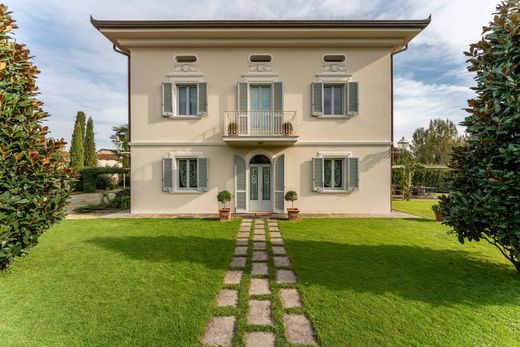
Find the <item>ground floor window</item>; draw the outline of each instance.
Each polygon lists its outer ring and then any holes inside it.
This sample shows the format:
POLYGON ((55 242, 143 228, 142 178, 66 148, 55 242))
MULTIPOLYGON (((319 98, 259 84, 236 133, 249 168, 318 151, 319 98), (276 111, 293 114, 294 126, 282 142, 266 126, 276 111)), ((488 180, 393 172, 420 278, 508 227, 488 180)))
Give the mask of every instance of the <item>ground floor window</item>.
POLYGON ((197 189, 197 159, 178 159, 178 185, 179 189, 197 189))
POLYGON ((324 159, 324 178, 323 185, 324 183, 324 188, 329 189, 345 189, 344 184, 344 169, 345 165, 344 163, 344 159, 324 159))

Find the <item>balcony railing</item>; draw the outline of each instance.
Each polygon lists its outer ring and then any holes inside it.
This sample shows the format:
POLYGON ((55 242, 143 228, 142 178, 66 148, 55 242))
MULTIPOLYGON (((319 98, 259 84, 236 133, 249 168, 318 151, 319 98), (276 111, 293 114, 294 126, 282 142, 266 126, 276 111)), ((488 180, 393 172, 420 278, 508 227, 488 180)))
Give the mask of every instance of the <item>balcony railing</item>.
POLYGON ((297 136, 296 121, 296 111, 230 111, 225 113, 224 136, 235 136, 270 137, 297 136))

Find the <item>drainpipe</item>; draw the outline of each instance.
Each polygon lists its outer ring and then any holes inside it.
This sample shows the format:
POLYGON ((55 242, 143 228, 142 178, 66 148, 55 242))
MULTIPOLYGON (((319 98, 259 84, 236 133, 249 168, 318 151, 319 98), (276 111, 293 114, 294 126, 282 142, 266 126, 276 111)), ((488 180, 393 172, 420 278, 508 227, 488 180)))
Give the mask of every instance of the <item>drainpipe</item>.
MULTIPOLYGON (((127 57, 127 98, 128 106, 127 104, 128 112, 128 141, 131 142, 131 101, 130 97, 131 87, 131 69, 130 65, 131 61, 130 54, 125 52, 121 50, 114 44, 113 45, 113 49, 114 51, 127 57)), ((128 154, 128 165, 130 169, 131 167, 131 154, 130 156, 131 151, 129 151, 128 154)))

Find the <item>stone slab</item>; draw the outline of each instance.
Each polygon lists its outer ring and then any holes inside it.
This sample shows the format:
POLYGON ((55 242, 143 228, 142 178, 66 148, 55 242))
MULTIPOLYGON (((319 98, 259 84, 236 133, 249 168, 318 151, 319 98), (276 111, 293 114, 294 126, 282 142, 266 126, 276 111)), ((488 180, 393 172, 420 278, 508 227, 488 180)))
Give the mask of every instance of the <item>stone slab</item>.
POLYGON ((267 263, 259 262, 253 262, 252 265, 251 274, 257 276, 268 275, 268 267, 267 263))
POLYGON ((220 307, 235 307, 237 306, 238 298, 238 290, 234 289, 222 289, 219 293, 217 297, 217 306, 220 307))
POLYGON ((286 256, 275 256, 273 259, 275 267, 279 268, 282 267, 291 267, 291 263, 288 257, 286 256))
POLYGON ((239 246, 247 246, 249 242, 248 241, 248 240, 243 239, 239 239, 236 241, 236 245, 239 246))
POLYGON ((284 243, 283 239, 279 238, 271 238, 270 240, 272 245, 276 245, 279 246, 284 245, 284 243))
POLYGON ((237 238, 249 238, 250 234, 249 232, 240 232, 239 234, 238 232, 237 238))
POLYGON ((246 246, 239 246, 241 247, 236 247, 234 251, 234 254, 237 255, 246 255, 248 250, 248 247, 246 246))
POLYGON ((253 238, 254 241, 266 241, 266 235, 254 235, 253 238))
POLYGON ((297 314, 284 314, 284 322, 285 330, 288 342, 294 344, 317 345, 317 341, 315 335, 314 330, 310 321, 305 315, 297 314))
POLYGON ((254 242, 253 245, 253 249, 256 250, 265 250, 267 245, 266 242, 254 242))
POLYGON ((225 275, 224 282, 226 284, 239 284, 242 278, 242 271, 234 270, 229 270, 231 271, 227 271, 225 275))
POLYGON ((255 295, 270 295, 271 291, 269 287, 269 281, 268 279, 260 278, 252 278, 249 290, 249 294, 250 296, 255 295))
POLYGON ((202 341, 205 345, 216 346, 231 346, 232 344, 234 334, 236 317, 232 316, 222 316, 218 317, 213 317, 208 324, 204 333, 202 341))
POLYGON ((280 232, 270 232, 270 237, 273 238, 281 238, 282 236, 280 232))
POLYGON ((278 255, 286 255, 287 253, 285 248, 281 246, 273 246, 272 249, 273 254, 278 255))
POLYGON ((248 232, 250 231, 250 227, 240 227, 239 230, 241 232, 248 232))
POLYGON ((277 270, 276 279, 277 279, 277 283, 283 284, 284 283, 296 283, 296 276, 292 270, 277 270))
POLYGON ((258 229, 260 230, 255 229, 253 233, 255 234, 253 235, 265 235, 266 233, 264 229, 258 229))
POLYGON ((252 260, 255 261, 266 261, 268 257, 266 252, 264 251, 253 251, 252 260))
POLYGON ((246 347, 275 347, 276 343, 275 335, 270 332, 250 332, 245 334, 244 340, 246 347))
POLYGON ((231 260, 230 267, 237 268, 244 268, 246 263, 246 257, 235 257, 231 260))
POLYGON ((250 325, 267 325, 272 326, 273 324, 271 314, 271 302, 268 300, 249 300, 249 309, 247 319, 247 323, 250 325))
POLYGON ((281 288, 280 291, 280 297, 281 303, 283 308, 290 308, 301 307, 302 305, 300 295, 297 289, 291 288, 281 288))

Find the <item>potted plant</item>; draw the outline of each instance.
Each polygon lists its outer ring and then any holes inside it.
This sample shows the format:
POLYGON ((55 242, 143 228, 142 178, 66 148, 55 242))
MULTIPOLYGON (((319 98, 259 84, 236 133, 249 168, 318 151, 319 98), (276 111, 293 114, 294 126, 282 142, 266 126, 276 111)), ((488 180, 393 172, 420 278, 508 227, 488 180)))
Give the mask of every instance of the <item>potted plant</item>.
POLYGON ((439 204, 437 204, 432 206, 432 209, 435 215, 436 221, 442 221, 443 219, 442 213, 441 213, 439 204))
POLYGON ((290 220, 294 220, 298 219, 299 212, 299 208, 294 208, 294 203, 298 198, 298 194, 294 191, 288 191, 285 195, 285 200, 287 201, 291 201, 291 208, 287 208, 288 215, 288 219, 290 220))
POLYGON ((234 136, 238 135, 237 128, 237 124, 234 122, 232 122, 228 124, 228 136, 234 136))
POLYGON ((231 194, 229 191, 225 190, 224 191, 220 191, 217 196, 217 199, 219 203, 223 204, 223 208, 219 208, 219 217, 220 221, 227 221, 231 219, 231 209, 226 206, 227 202, 231 201, 231 194))
POLYGON ((293 131, 293 126, 291 122, 285 122, 283 125, 283 130, 285 135, 292 135, 293 131))

